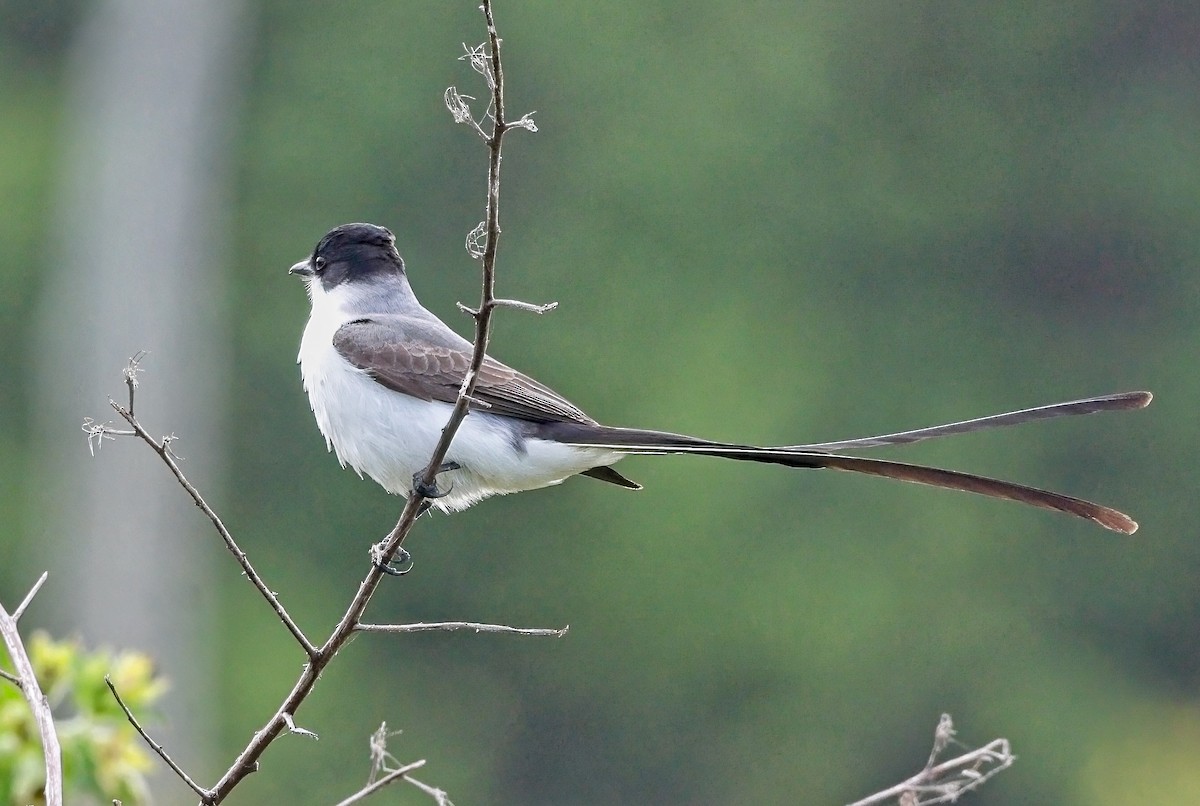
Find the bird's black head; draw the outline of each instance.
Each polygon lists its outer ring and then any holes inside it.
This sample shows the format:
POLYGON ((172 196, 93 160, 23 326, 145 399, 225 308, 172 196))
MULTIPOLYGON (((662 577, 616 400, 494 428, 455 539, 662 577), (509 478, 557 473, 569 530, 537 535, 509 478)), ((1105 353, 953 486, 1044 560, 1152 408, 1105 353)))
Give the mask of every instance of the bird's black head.
POLYGON ((327 291, 342 283, 366 281, 391 275, 404 275, 404 264, 395 247, 395 237, 387 228, 365 223, 352 223, 339 226, 328 232, 319 242, 309 258, 291 267, 288 273, 297 274, 309 280, 319 280, 323 289, 327 291))

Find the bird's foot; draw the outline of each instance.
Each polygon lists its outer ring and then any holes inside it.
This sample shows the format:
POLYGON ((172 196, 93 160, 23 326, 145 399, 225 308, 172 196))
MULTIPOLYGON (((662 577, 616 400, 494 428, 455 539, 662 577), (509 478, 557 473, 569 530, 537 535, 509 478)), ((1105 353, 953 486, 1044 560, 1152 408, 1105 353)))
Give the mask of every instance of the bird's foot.
MULTIPOLYGON (((393 576, 402 576, 410 572, 413 566, 412 555, 402 547, 398 548, 391 562, 383 562, 381 550, 383 543, 371 547, 371 564, 384 573, 393 576)), ((427 499, 420 502, 417 518, 426 513, 433 505, 431 500, 443 497, 449 493, 452 488, 442 491, 435 482, 426 485, 422 480, 427 468, 413 474, 413 492, 427 499)), ((438 467, 438 473, 460 469, 460 464, 452 462, 445 462, 438 467)))
POLYGON ((390 562, 383 562, 380 551, 382 544, 376 544, 371 551, 371 559, 372 565, 384 573, 393 576, 403 576, 410 572, 413 567, 412 555, 404 547, 399 548, 390 562))
MULTIPOLYGON (((443 492, 437 485, 436 479, 428 485, 423 481, 423 477, 427 471, 427 467, 414 474, 412 487, 413 491, 427 499, 434 499, 443 497, 451 491, 453 487, 443 492)), ((438 473, 461 469, 457 462, 449 461, 441 464, 437 469, 438 473)))

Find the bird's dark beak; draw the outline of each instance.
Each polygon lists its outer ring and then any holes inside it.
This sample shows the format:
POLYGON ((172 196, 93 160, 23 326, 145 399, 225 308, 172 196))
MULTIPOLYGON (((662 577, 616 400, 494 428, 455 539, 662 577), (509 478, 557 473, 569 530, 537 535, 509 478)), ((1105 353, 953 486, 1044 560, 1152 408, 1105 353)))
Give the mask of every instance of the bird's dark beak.
POLYGON ((315 272, 312 267, 310 259, 306 259, 295 264, 289 268, 288 275, 298 275, 302 277, 307 278, 314 276, 315 272))

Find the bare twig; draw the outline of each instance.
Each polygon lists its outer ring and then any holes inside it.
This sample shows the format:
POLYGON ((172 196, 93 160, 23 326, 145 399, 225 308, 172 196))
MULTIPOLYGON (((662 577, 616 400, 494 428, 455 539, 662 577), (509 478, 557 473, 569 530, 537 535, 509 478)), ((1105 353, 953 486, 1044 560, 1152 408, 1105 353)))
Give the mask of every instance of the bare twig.
MULTIPOLYGON (((539 304, 510 299, 496 299, 491 302, 492 307, 507 307, 541 315, 557 308, 558 302, 539 304)), ((455 303, 460 311, 473 317, 478 315, 479 311, 461 302, 455 303)))
POLYGON ((162 745, 153 740, 142 727, 122 699, 108 675, 104 679, 113 696, 130 723, 143 739, 175 773, 182 780, 206 803, 210 802, 211 793, 200 786, 188 776, 186 772, 168 755, 162 745))
POLYGON ((62 806, 63 800, 61 751, 48 700, 40 688, 31 663, 18 630, 17 621, 47 577, 45 571, 12 615, 0 605, 0 632, 17 675, 4 674, 5 679, 16 684, 23 694, 38 726, 43 752, 46 778, 44 792, 45 803, 49 806, 62 806))
POLYGON ((147 351, 140 350, 131 357, 123 371, 123 376, 125 380, 128 391, 128 409, 131 415, 134 413, 134 398, 136 390, 139 386, 138 375, 142 370, 141 363, 142 359, 147 355, 147 351))
POLYGON ((394 755, 388 751, 388 741, 391 737, 399 735, 401 731, 389 731, 385 720, 380 725, 371 735, 369 739, 369 755, 371 763, 371 769, 368 778, 368 784, 376 782, 379 772, 387 772, 400 764, 394 755))
POLYGON ((22 616, 34 597, 48 578, 48 572, 43 572, 19 605, 12 613, 12 619, 15 624, 22 616))
POLYGON ((474 118, 469 106, 465 101, 470 100, 476 100, 471 96, 460 95, 456 87, 448 87, 443 98, 456 123, 467 124, 484 140, 488 140, 488 135, 474 118))
POLYGON ((513 299, 494 299, 491 303, 493 307, 507 307, 537 314, 543 314, 555 309, 558 305, 557 301, 541 304, 530 303, 513 299))
POLYGON ((431 786, 409 776, 405 776, 405 781, 423 792, 433 798, 437 806, 454 806, 445 791, 431 786))
POLYGON ((1006 739, 998 738, 979 748, 939 764, 935 764, 938 757, 953 739, 954 733, 952 719, 945 713, 939 721, 931 754, 924 769, 903 782, 853 803, 848 806, 871 806, 899 797, 906 806, 926 806, 956 802, 963 794, 978 789, 988 780, 1013 764, 1016 759, 1006 739))
POLYGON ((319 735, 310 730, 300 727, 295 724, 293 716, 285 711, 282 715, 284 723, 288 729, 289 733, 294 735, 298 735, 315 740, 319 739, 319 735))
POLYGON ((238 562, 246 576, 259 591, 310 658, 315 654, 316 648, 288 613, 275 593, 267 586, 216 512, 211 508, 191 482, 185 476, 179 466, 171 446, 175 439, 173 435, 157 440, 144 428, 133 412, 134 395, 138 385, 137 374, 140 370, 139 362, 146 353, 140 352, 131 358, 123 373, 128 390, 129 406, 123 406, 110 399, 110 406, 132 427, 133 431, 116 431, 95 424, 90 419, 84 421, 84 429, 89 435, 89 445, 94 438, 98 445, 107 435, 137 436, 155 451, 196 505, 208 517, 229 551, 238 562))
POLYGON ((338 803, 337 806, 346 806, 360 801, 389 785, 402 778, 407 778, 409 772, 420 768, 426 764, 426 760, 420 760, 388 772, 386 775, 338 803))
POLYGON ((933 745, 925 766, 926 771, 930 770, 944 751, 950 742, 954 740, 955 732, 950 714, 943 713, 935 730, 933 745))
POLYGON ((565 636, 569 630, 569 625, 560 629, 546 628, 520 628, 503 625, 468 622, 434 622, 428 623, 394 624, 378 624, 360 623, 354 628, 358 632, 411 633, 429 631, 456 631, 465 630, 477 633, 499 633, 560 638, 565 636))
POLYGON ((387 750, 387 740, 400 731, 389 732, 385 721, 370 737, 371 772, 367 786, 336 805, 343 806, 357 802, 401 778, 431 796, 439 806, 452 806, 445 792, 434 788, 412 778, 407 774, 427 763, 422 760, 395 767, 400 762, 387 750), (381 778, 375 778, 381 772, 387 773, 381 778))
POLYGON ((105 439, 113 440, 118 436, 136 436, 136 432, 118 430, 111 427, 110 422, 100 423, 87 416, 82 422, 82 429, 87 436, 87 442, 90 454, 94 457, 101 450, 105 439))

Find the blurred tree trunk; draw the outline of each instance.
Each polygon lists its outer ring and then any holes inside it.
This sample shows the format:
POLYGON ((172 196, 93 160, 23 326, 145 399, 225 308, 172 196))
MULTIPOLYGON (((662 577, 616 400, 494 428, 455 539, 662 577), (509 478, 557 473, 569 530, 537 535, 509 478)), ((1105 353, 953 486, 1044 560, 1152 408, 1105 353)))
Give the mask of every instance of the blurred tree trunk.
MULTIPOLYGON (((67 73, 67 104, 62 127, 63 166, 56 212, 46 234, 46 247, 57 259, 46 284, 37 359, 45 547, 51 577, 41 597, 59 606, 55 621, 60 632, 81 634, 88 643, 142 649, 153 655, 174 685, 166 700, 167 724, 149 725, 177 760, 202 781, 214 772, 205 760, 213 730, 215 570, 221 552, 205 523, 151 451, 133 440, 110 442, 91 460, 79 424, 85 415, 111 420, 106 397, 125 398, 119 370, 137 350, 149 351, 136 410, 150 429, 178 434, 184 470, 215 506, 220 507, 230 350, 225 270, 231 259, 229 208, 231 168, 227 143, 240 96, 237 71, 245 21, 240 0, 104 0, 93 5, 81 29, 67 73)), ((173 793, 177 784, 158 777, 156 789, 173 793)))

